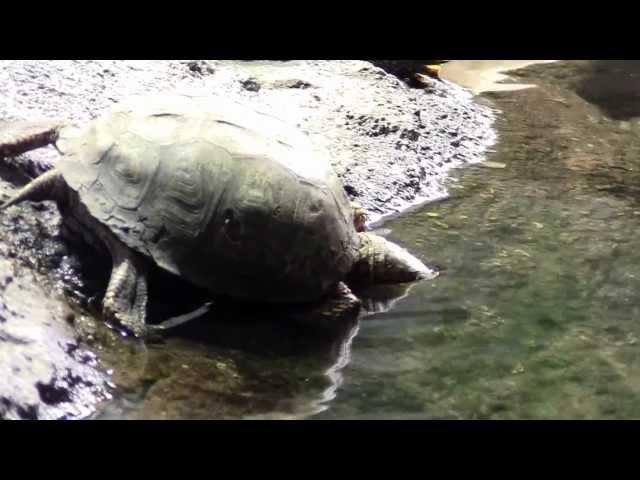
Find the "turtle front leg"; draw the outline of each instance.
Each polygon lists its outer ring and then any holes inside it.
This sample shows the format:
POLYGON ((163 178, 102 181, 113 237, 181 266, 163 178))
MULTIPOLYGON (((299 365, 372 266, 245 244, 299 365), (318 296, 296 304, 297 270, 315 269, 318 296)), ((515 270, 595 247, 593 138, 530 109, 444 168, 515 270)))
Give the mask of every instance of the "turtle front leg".
POLYGON ((111 276, 103 302, 103 315, 108 322, 114 322, 117 326, 122 327, 137 337, 143 336, 146 331, 145 325, 146 317, 146 307, 148 296, 146 267, 141 259, 132 251, 122 245, 118 245, 112 252, 113 266, 111 276))

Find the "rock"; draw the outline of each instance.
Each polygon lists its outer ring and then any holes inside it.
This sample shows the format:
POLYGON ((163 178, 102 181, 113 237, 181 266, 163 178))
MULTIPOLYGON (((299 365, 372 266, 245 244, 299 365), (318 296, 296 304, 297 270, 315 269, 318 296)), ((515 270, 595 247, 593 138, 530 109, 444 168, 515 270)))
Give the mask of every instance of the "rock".
POLYGON ((294 88, 305 89, 313 86, 308 82, 302 80, 290 79, 288 80, 279 80, 273 83, 274 88, 294 88))
POLYGON ((202 75, 212 74, 216 71, 214 69, 208 62, 199 60, 185 62, 185 64, 191 73, 202 75))
POLYGON ((360 195, 358 191, 354 186, 349 184, 345 184, 344 187, 344 189, 350 197, 357 197, 360 195))
POLYGON ((57 419, 82 418, 92 414, 98 403, 110 396, 105 376, 99 371, 95 355, 79 346, 72 328, 68 325, 67 317, 72 314, 60 299, 56 299, 43 289, 33 273, 9 260, 0 258, 0 311, 0 404, 0 419, 57 419))
POLYGON ((422 74, 426 73, 425 66, 442 63, 442 60, 370 60, 374 65, 384 70, 384 71, 397 77, 412 87, 421 88, 423 84, 420 79, 416 77, 416 74, 422 74))
POLYGON ((255 79, 251 78, 250 78, 240 82, 244 89, 248 91, 254 92, 258 92, 260 90, 261 86, 255 79))
POLYGON ((506 164, 501 162, 498 162, 486 161, 480 164, 480 165, 486 168, 499 169, 501 169, 506 168, 506 164))

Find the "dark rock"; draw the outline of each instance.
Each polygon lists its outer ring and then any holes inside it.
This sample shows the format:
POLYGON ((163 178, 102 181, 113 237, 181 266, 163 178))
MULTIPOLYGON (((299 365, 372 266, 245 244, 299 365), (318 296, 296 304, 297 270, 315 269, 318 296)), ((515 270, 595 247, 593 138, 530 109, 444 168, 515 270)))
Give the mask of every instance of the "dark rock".
POLYGON ((374 65, 382 69, 386 72, 395 76, 410 86, 417 88, 423 87, 424 85, 416 81, 415 74, 420 73, 424 73, 424 66, 427 65, 442 63, 442 60, 370 60, 374 65))
POLYGON ((48 405, 56 405, 62 403, 69 402, 71 399, 69 390, 65 388, 55 385, 52 380, 50 384, 45 384, 38 382, 36 384, 36 388, 40 396, 42 402, 48 405))
POLYGON ((349 195, 352 197, 357 197, 360 195, 358 191, 354 186, 349 184, 345 184, 344 187, 344 189, 347 193, 349 195))
POLYGON ((258 92, 261 88, 261 86, 255 79, 252 78, 241 81, 241 84, 245 90, 254 92, 258 92))
POLYGON ((215 73, 215 69, 206 61, 198 60, 189 61, 185 63, 189 71, 194 74, 203 75, 211 74, 215 73))

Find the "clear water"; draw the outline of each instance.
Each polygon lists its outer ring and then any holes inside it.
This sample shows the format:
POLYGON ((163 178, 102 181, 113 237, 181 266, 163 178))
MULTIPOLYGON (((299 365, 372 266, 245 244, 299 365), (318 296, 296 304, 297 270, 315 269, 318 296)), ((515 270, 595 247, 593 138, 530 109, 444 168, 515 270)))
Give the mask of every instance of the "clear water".
POLYGON ((451 180, 450 198, 386 223, 391 238, 443 271, 437 279, 416 284, 386 312, 368 315, 321 340, 292 330, 281 322, 231 318, 209 323, 209 335, 180 335, 163 344, 137 347, 117 356, 119 394, 99 418, 451 418, 458 419, 639 418, 640 412, 640 251, 636 235, 640 228, 640 62, 575 61, 532 66, 509 74, 516 82, 538 85, 533 89, 484 93, 483 100, 502 112, 497 126, 500 137, 487 165, 463 169, 451 180))

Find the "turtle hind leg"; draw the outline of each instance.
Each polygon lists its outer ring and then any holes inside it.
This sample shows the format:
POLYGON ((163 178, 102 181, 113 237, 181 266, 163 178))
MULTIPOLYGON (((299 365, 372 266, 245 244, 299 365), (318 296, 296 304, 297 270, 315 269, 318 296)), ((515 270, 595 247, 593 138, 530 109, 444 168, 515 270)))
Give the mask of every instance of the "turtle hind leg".
POLYGON ((146 308, 148 296, 147 279, 147 267, 137 254, 124 245, 109 241, 109 245, 113 260, 113 267, 110 280, 103 301, 103 314, 107 322, 113 323, 137 337, 143 336, 146 332, 146 308))
POLYGON ((56 120, 44 120, 42 121, 4 121, 0 122, 0 158, 17 156, 28 151, 49 145, 54 144, 58 137, 60 129, 64 126, 63 122, 56 120))
POLYGON ((71 191, 67 196, 63 215, 74 220, 67 224, 71 230, 76 230, 82 233, 84 238, 89 244, 105 246, 111 258, 112 264, 111 274, 102 303, 102 313, 105 321, 120 330, 138 337, 147 336, 146 324, 148 292, 147 281, 149 267, 143 256, 127 246, 106 226, 91 215, 87 208, 79 199, 78 195, 71 191))
POLYGON ((47 200, 53 200, 57 201, 61 200, 66 184, 60 172, 54 169, 47 172, 36 178, 25 186, 6 202, 0 206, 0 211, 24 201, 33 201, 37 202, 47 200))
POLYGON ((56 120, 44 120, 42 121, 0 121, 0 160, 5 165, 29 178, 33 178, 51 169, 52 163, 48 160, 31 156, 20 156, 25 152, 49 145, 53 145, 57 149, 56 143, 60 131, 66 123, 56 120))

